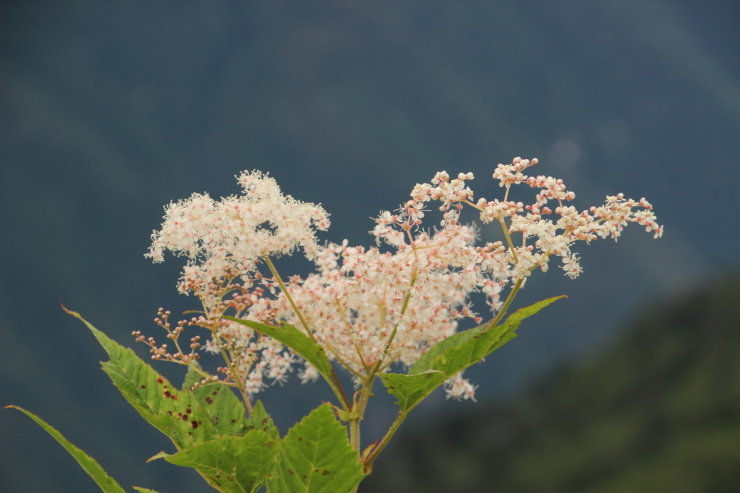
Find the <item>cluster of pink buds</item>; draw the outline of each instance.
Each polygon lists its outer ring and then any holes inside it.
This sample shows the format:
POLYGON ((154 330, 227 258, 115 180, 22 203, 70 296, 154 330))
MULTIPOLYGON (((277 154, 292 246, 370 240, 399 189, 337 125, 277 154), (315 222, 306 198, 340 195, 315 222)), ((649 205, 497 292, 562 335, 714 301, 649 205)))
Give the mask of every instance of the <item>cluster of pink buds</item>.
POLYGON ((201 337, 197 335, 190 339, 189 352, 185 354, 179 344, 179 336, 185 329, 187 322, 183 321, 178 322, 177 326, 173 329, 169 321, 171 313, 160 308, 154 322, 161 327, 167 332, 167 338, 173 341, 177 350, 175 353, 170 353, 167 344, 157 345, 156 340, 152 337, 146 337, 142 335, 141 331, 134 331, 132 334, 137 342, 142 342, 150 347, 151 358, 154 360, 176 362, 185 365, 189 365, 194 361, 196 361, 201 357, 196 351, 201 348, 200 342, 201 337))

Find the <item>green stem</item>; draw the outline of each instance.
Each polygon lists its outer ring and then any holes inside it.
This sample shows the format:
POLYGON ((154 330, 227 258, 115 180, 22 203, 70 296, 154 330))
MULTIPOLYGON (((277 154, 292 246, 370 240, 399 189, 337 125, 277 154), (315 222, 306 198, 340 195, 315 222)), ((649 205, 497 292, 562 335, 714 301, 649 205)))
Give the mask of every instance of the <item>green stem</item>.
POLYGON ((335 372, 334 368, 331 369, 331 374, 333 381, 328 381, 328 383, 336 395, 339 399, 344 407, 346 411, 351 411, 352 407, 341 384, 335 372))
MULTIPOLYGON (((405 314, 407 308, 417 279, 418 269, 418 265, 415 264, 411 279, 409 285, 408 293, 407 291, 397 322, 394 326, 388 341, 385 345, 383 354, 371 371, 368 378, 372 381, 389 353, 391 345, 396 336, 398 327, 405 314)), ((416 251, 414 248, 414 256, 417 257, 416 251)))
MULTIPOLYGON (((268 256, 264 256, 263 259, 278 283, 282 291, 285 295, 304 328, 306 333, 314 343, 319 344, 314 335, 307 321, 295 302, 274 265, 268 256)), ((332 367, 331 374, 332 380, 327 380, 327 382, 344 407, 345 411, 351 412, 352 408, 340 381, 332 367)))
POLYGON ((386 434, 380 442, 364 461, 364 467, 365 471, 369 471, 377 457, 387 445, 407 416, 411 409, 408 410, 399 412, 398 416, 391 426, 386 434))
POLYGON ((487 330, 493 329, 500 321, 504 315, 511 304, 514 298, 524 282, 524 278, 520 278, 510 292, 502 307, 499 311, 495 318, 488 324, 487 330))
MULTIPOLYGON (((349 423, 349 428, 350 442, 352 446, 357 452, 360 459, 362 454, 361 445, 361 430, 360 423, 363 419, 369 398, 372 396, 372 385, 375 377, 371 377, 365 381, 361 390, 359 399, 353 399, 354 403, 353 409, 349 423)), ((359 487, 359 483, 351 492, 356 493, 359 487)))
POLYGON ((241 373, 239 372, 238 363, 234 363, 227 352, 224 348, 219 334, 217 324, 215 324, 211 330, 216 343, 223 359, 230 371, 235 384, 238 389, 246 408, 249 417, 251 417, 253 409, 248 393, 243 383, 241 373))
POLYGON ((264 256, 263 259, 288 300, 304 328, 307 335, 311 338, 313 342, 317 342, 310 328, 301 311, 296 304, 278 272, 268 256, 264 256))
POLYGON ((499 219, 500 223, 510 250, 513 256, 515 265, 518 262, 518 258, 516 254, 516 251, 513 245, 513 242, 510 235, 504 219, 499 219))

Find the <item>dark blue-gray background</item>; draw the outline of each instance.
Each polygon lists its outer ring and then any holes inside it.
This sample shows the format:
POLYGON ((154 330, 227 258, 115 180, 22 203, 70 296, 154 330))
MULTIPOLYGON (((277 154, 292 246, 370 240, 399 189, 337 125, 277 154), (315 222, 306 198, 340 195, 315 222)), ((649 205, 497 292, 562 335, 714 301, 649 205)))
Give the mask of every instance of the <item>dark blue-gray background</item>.
MULTIPOLYGON (((168 202, 204 190, 216 197, 239 192, 233 176, 246 168, 269 171, 289 195, 320 203, 332 214, 333 226, 324 239, 369 244, 372 217, 403 202, 415 183, 429 180, 437 170, 474 172, 476 194, 493 199, 500 191, 489 177, 496 164, 519 155, 541 159, 536 172, 564 178, 582 207, 600 203, 607 193, 649 198, 667 231, 661 241, 633 227, 616 244, 604 242, 580 247, 585 273, 573 282, 556 270, 534 276, 517 305, 565 292, 570 296, 520 329, 522 336, 470 373, 483 400, 507 399, 564 359, 583 356, 606 342, 647 303, 686 290, 717 273, 738 266, 736 202, 740 148, 740 10, 730 2, 598 1, 209 2, 80 1, 3 2, 0 13, 0 405, 18 404, 42 416, 95 458, 125 486, 138 485, 166 491, 203 491, 197 475, 160 461, 144 465, 145 458, 172 447, 129 408, 98 367, 105 355, 82 325, 60 311, 59 302, 80 313, 120 342, 132 345, 131 330, 159 335, 151 320, 160 305, 177 312, 198 307, 174 290, 181 262, 153 265, 142 256, 168 202)), ((0 491, 93 491, 94 485, 54 441, 19 412, 0 412, 0 491)), ((303 386, 293 383, 267 391, 264 399, 283 431, 321 399, 330 398, 321 384, 303 386)), ((447 402, 437 394, 417 414, 416 419, 428 419, 476 404, 447 402)), ((378 418, 368 422, 370 439, 388 424, 393 409, 388 398, 376 407, 378 418)), ((160 364, 157 369, 179 379, 177 370, 160 364)))

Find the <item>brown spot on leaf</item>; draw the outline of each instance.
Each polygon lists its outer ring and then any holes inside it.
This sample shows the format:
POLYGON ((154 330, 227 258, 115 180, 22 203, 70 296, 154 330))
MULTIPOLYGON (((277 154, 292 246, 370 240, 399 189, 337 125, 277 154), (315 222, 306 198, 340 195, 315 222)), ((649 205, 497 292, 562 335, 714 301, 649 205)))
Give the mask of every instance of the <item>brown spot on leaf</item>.
POLYGON ((197 421, 193 420, 192 422, 191 420, 191 427, 192 425, 193 429, 196 429, 199 425, 199 423, 197 421))
POLYGON ((207 404, 210 405, 213 403, 213 399, 209 396, 207 396, 205 400, 206 400, 207 404))
POLYGON ((331 473, 327 470, 325 470, 322 472, 322 476, 324 476, 329 474, 331 473))

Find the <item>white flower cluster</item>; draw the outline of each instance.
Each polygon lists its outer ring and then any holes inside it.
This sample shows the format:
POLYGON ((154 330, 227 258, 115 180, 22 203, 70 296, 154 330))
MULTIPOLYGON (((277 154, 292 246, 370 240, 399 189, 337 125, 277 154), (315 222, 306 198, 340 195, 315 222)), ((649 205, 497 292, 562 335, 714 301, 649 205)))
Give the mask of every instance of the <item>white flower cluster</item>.
MULTIPOLYGON (((387 371, 391 364, 398 362, 406 366, 413 364, 424 352, 441 340, 455 333, 459 319, 470 318, 480 321, 468 304, 468 295, 480 287, 479 267, 471 261, 473 256, 482 261, 474 246, 475 232, 468 226, 449 226, 431 236, 423 232, 398 244, 394 231, 383 228, 382 238, 388 238, 395 251, 383 252, 378 248, 348 247, 346 243, 326 246, 317 259, 318 272, 303 279, 295 278, 286 288, 302 315, 303 322, 297 315, 285 292, 262 304, 252 306, 247 317, 272 324, 280 320, 312 332, 317 341, 325 347, 329 356, 353 373, 358 385, 375 372, 387 371)), ((458 384, 454 389, 464 395, 467 388, 458 384)), ((491 288, 497 293, 500 287, 495 284, 491 288)))
MULTIPOLYGON (((161 229, 152 234, 152 245, 147 255, 157 262, 163 261, 165 250, 189 258, 177 288, 184 294, 194 293, 203 303, 204 315, 192 319, 189 324, 203 326, 212 332, 212 338, 205 346, 206 351, 227 355, 229 366, 222 369, 228 380, 239 382, 250 395, 264 389, 264 377, 283 382, 297 358, 281 344, 242 325, 220 318, 231 309, 239 311, 263 298, 262 287, 253 287, 254 280, 260 276, 256 266, 265 258, 289 254, 301 247, 308 258, 313 258, 321 251, 315 236, 315 230, 326 230, 329 226, 328 213, 318 205, 298 201, 290 196, 284 196, 274 179, 258 171, 246 172, 237 177, 244 194, 215 201, 206 194, 193 194, 189 199, 169 204, 166 208, 165 219, 161 229)), ((169 355, 154 346, 152 339, 153 357, 188 364, 181 352, 169 355)))
MULTIPOLYGON (((546 270, 551 256, 561 257, 566 274, 574 278, 582 271, 577 256, 570 250, 575 241, 619 236, 626 223, 637 222, 661 237, 664 228, 656 223, 651 205, 644 199, 635 201, 619 195, 608 197, 605 205, 581 211, 563 204, 576 198, 559 179, 544 176, 530 177, 523 172, 538 162, 517 158, 509 165, 499 164, 493 175, 507 191, 502 200, 475 199, 468 185, 473 173, 460 174, 452 181, 446 172, 438 172, 430 183, 415 185, 410 200, 395 213, 381 212, 372 231, 379 245, 368 248, 334 244, 318 247, 313 230, 328 228, 328 216, 321 207, 282 196, 274 180, 257 172, 245 173, 238 178, 246 194, 216 202, 202 194, 169 206, 161 232, 155 232, 149 256, 161 262, 164 249, 190 257, 180 284, 180 291, 195 293, 203 302, 206 315, 190 323, 210 328, 214 338, 206 347, 214 352, 227 351, 238 364, 225 373, 234 380, 240 379, 250 394, 261 391, 266 377, 282 383, 298 359, 279 344, 220 317, 229 310, 240 317, 269 324, 287 322, 305 331, 326 349, 328 356, 351 372, 359 385, 396 363, 409 367, 433 345, 455 333, 461 319, 482 320, 470 307, 470 294, 481 291, 494 314, 503 308, 502 291, 509 285, 515 285, 514 294, 534 269, 546 270), (278 277, 264 276, 255 267, 262 258, 288 253, 299 247, 317 264, 317 272, 304 278, 293 276, 285 285, 278 277), (463 205, 479 210, 482 223, 498 222, 503 229, 504 240, 477 245, 475 228, 459 223, 463 205), (421 230, 427 202, 437 201, 444 216, 437 231, 421 230), (508 200, 510 186, 523 183, 539 190, 531 205, 508 200), (555 201, 554 211, 547 205, 555 201)), ((444 385, 449 398, 474 398, 475 387, 458 374, 444 385)), ((317 378, 317 371, 306 364, 298 375, 304 381, 317 378)))
POLYGON ((503 201, 481 198, 474 204, 472 190, 463 187, 463 182, 472 178, 471 174, 460 174, 458 179, 450 182, 447 173, 438 173, 432 183, 416 186, 412 195, 415 201, 440 200, 443 204, 441 210, 448 211, 452 205, 465 203, 479 210, 481 222, 487 223, 498 220, 506 231, 507 237, 515 232, 521 235, 521 244, 509 242, 507 251, 500 252, 501 269, 508 269, 512 281, 526 277, 537 267, 547 271, 550 257, 557 256, 562 258, 566 275, 574 278, 582 271, 577 256, 571 250, 571 246, 578 240, 589 242, 599 237, 617 239, 628 222, 635 222, 644 226, 648 232, 654 231, 655 239, 663 235, 663 226, 658 225, 650 203, 643 198, 638 201, 624 198, 623 194, 608 196, 605 205, 580 212, 574 207, 563 205, 563 201, 575 200, 575 193, 567 190, 562 180, 543 176, 531 177, 524 174, 524 170, 538 163, 537 159, 529 160, 516 157, 510 165, 499 164, 493 175, 507 191, 503 201), (539 190, 532 205, 507 200, 511 185, 524 183, 539 190), (558 203, 553 212, 547 205, 551 200, 558 203), (559 216, 556 220, 546 219, 554 213, 559 216))
POLYGON ((192 292, 203 298, 213 291, 215 282, 240 276, 247 280, 259 261, 265 257, 292 253, 297 248, 301 246, 309 259, 315 257, 320 250, 313 230, 326 230, 330 225, 327 212, 318 205, 298 201, 290 196, 283 196, 276 181, 258 171, 245 172, 237 178, 244 190, 243 196, 232 196, 215 201, 206 194, 193 194, 189 199, 170 204, 166 207, 165 220, 160 231, 155 231, 152 236, 152 245, 148 254, 155 262, 162 262, 165 249, 188 258, 188 263, 184 270, 178 290, 184 293, 192 292))

